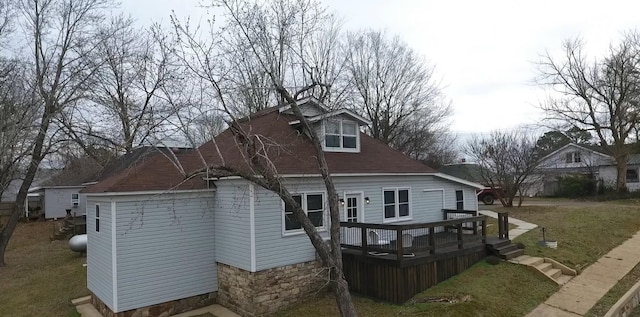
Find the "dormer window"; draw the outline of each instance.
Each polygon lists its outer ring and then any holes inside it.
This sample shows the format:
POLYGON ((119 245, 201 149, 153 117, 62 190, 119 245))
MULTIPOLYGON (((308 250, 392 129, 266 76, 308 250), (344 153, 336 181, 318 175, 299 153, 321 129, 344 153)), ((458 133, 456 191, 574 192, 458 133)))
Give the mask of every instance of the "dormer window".
POLYGON ((324 126, 324 138, 325 136, 324 147, 326 151, 347 152, 359 152, 359 134, 358 123, 344 120, 326 120, 324 126))

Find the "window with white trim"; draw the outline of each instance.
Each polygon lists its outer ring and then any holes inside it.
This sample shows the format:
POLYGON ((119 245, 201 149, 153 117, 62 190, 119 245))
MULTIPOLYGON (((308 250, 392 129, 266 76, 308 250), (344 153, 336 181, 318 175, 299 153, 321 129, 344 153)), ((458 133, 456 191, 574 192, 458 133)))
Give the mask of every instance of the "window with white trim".
POLYGON ((74 207, 78 207, 79 203, 79 194, 77 193, 72 193, 71 196, 71 205, 74 207))
POLYGON ((628 168, 626 172, 626 182, 629 183, 636 183, 640 182, 638 170, 637 168, 628 168))
POLYGON ((456 209, 459 210, 464 210, 464 194, 463 190, 457 190, 455 191, 456 201, 456 209))
POLYGON ((385 188, 383 191, 383 213, 384 221, 396 221, 410 219, 411 215, 410 208, 410 188, 385 188))
MULTIPOLYGON (((294 200, 300 205, 309 218, 313 225, 317 228, 324 228, 324 193, 303 193, 293 195, 294 200)), ((295 218, 293 213, 294 207, 284 202, 284 232, 291 232, 302 231, 302 226, 295 218)))
POLYGON ((324 146, 325 150, 334 151, 346 151, 357 152, 359 149, 359 133, 358 124, 355 122, 340 120, 327 120, 324 124, 324 146))
POLYGON ((95 206, 95 231, 98 232, 100 231, 100 206, 101 205, 97 204, 95 206))
POLYGON ((566 163, 580 163, 581 161, 581 159, 580 152, 568 152, 570 153, 566 153, 565 162, 566 163))

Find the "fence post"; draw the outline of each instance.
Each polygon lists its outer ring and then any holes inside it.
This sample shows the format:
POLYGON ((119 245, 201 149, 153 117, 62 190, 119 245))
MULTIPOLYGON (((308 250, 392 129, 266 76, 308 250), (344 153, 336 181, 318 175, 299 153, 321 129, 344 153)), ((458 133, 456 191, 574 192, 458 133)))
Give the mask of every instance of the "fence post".
POLYGON ((462 223, 458 223, 457 226, 457 235, 458 245, 458 249, 463 249, 463 228, 462 223))
POLYGON ((366 227, 360 225, 361 237, 362 254, 363 256, 367 255, 368 243, 367 238, 366 227))
POLYGON ((434 227, 429 227, 429 238, 430 254, 435 254, 436 249, 435 242, 435 232, 434 227))

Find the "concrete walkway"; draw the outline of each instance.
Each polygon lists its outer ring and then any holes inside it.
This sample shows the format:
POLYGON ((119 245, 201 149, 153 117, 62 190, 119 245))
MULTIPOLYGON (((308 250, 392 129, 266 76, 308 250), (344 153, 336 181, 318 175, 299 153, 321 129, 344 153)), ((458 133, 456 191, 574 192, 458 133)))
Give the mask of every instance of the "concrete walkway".
MULTIPOLYGON (((187 317, 201 315, 206 313, 210 313, 217 317, 241 317, 230 310, 219 305, 215 304, 209 306, 184 313, 173 315, 173 317, 187 317)), ((71 301, 76 307, 77 312, 83 317, 103 317, 95 307, 91 303, 87 302, 87 298, 90 300, 90 297, 85 297, 71 301)))
POLYGON ((640 262, 640 231, 628 240, 612 250, 593 264, 588 267, 579 275, 574 278, 566 284, 557 292, 527 315, 529 317, 550 317, 554 316, 565 317, 570 317, 583 316, 622 278, 627 274, 640 262))
MULTIPOLYGON (((516 228, 509 230, 509 238, 512 240, 521 235, 529 231, 538 227, 536 224, 529 223, 515 218, 509 217, 508 219, 509 223, 515 225, 516 228)), ((499 215, 495 212, 487 210, 479 210, 478 213, 485 215, 489 217, 497 219, 499 215)))

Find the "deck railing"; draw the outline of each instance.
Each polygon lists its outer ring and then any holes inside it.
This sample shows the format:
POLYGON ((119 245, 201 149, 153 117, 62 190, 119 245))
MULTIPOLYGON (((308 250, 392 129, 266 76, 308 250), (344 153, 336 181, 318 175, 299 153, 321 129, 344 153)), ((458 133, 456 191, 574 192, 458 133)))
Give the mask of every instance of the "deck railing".
POLYGON ((426 255, 442 252, 448 252, 452 249, 463 249, 466 244, 479 241, 486 244, 486 216, 475 216, 464 218, 425 223, 403 224, 384 224, 341 222, 341 247, 361 251, 363 255, 396 255, 396 259, 401 262, 403 258, 412 257, 419 253, 426 255))

